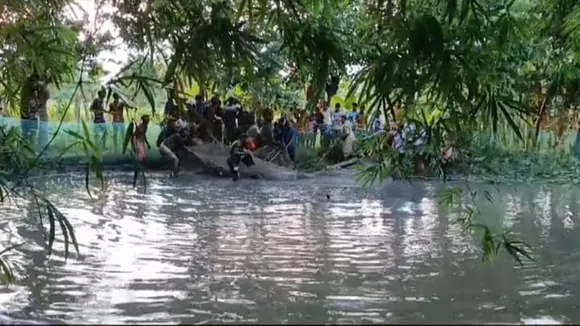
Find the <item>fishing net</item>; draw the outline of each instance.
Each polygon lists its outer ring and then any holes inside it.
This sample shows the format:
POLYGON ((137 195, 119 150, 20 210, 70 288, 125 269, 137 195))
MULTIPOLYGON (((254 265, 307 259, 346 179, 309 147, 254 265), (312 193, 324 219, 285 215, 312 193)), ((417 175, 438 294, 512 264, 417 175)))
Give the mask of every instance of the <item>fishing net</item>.
MULTIPOLYGON (((129 123, 112 125, 112 123, 100 124, 95 124, 91 122, 85 122, 86 132, 82 124, 75 121, 59 123, 59 121, 30 121, 9 117, 0 117, 0 124, 6 128, 16 128, 21 135, 30 142, 31 146, 39 153, 46 147, 42 155, 41 161, 63 165, 71 165, 85 163, 89 155, 95 153, 87 153, 87 149, 83 145, 78 136, 85 138, 88 131, 90 141, 98 145, 102 155, 102 162, 109 165, 122 164, 128 164, 134 162, 134 156, 130 147, 123 154, 123 143, 129 123)), ((300 153, 318 150, 324 143, 325 137, 319 133, 305 133, 298 136, 295 143, 300 158, 300 153)), ((155 143, 163 127, 151 121, 148 128, 147 135, 151 148, 148 152, 147 160, 149 164, 161 164, 163 160, 155 143)), ((284 157, 280 151, 268 151, 267 156, 273 156, 284 157)), ((367 137, 367 133, 357 131, 357 137, 367 137)), ((277 162, 281 165, 287 165, 287 162, 277 162)), ((276 157, 269 159, 276 162, 276 157)))

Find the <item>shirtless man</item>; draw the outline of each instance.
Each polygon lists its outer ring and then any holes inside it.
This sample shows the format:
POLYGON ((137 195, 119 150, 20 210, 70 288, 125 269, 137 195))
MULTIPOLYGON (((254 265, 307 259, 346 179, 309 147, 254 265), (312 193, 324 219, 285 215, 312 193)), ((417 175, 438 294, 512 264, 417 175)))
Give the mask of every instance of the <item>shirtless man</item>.
POLYGON ((170 136, 162 141, 159 147, 159 149, 162 155, 170 159, 172 163, 172 176, 177 176, 178 172, 179 164, 179 160, 177 154, 180 150, 188 146, 192 146, 196 144, 196 141, 191 137, 193 136, 189 126, 184 128, 181 128, 178 132, 170 136))

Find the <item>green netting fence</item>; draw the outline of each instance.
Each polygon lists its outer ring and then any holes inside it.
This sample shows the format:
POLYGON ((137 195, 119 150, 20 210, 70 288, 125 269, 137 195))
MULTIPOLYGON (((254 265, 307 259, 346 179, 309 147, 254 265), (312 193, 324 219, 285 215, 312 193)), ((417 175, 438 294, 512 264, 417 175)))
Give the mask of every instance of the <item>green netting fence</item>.
MULTIPOLYGON (((82 135, 82 124, 75 122, 63 122, 59 130, 59 121, 37 121, 28 121, 15 118, 1 117, 0 122, 3 126, 17 128, 39 153, 56 133, 56 135, 42 156, 42 160, 46 162, 69 164, 81 163, 85 161, 86 155, 81 145, 74 146, 78 139, 66 132, 69 130, 82 135)), ((89 123, 87 125, 93 141, 97 141, 102 139, 101 146, 104 164, 124 164, 133 162, 133 156, 128 152, 122 154, 122 145, 128 123, 114 127, 111 123, 103 124, 105 125, 89 123)), ((161 162, 161 156, 155 144, 157 138, 161 130, 161 126, 151 123, 148 129, 147 136, 152 147, 148 154, 148 160, 152 162, 161 162)))

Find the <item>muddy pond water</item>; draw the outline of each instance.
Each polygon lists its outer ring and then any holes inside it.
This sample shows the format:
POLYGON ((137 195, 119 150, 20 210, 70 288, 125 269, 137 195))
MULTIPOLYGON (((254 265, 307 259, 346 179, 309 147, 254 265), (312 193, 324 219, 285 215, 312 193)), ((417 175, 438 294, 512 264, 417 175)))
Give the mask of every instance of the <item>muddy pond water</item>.
POLYGON ((504 254, 489 264, 482 264, 479 240, 462 234, 459 227, 452 222, 457 213, 438 204, 442 183, 392 182, 367 190, 358 189, 352 176, 344 175, 292 182, 216 179, 190 174, 172 180, 162 173, 149 175, 147 194, 131 186, 131 174, 120 173, 109 174, 106 192, 97 199, 89 199, 80 176, 54 176, 36 180, 37 184, 72 222, 80 245, 81 258, 71 257, 65 264, 63 243, 59 233, 52 257, 46 260, 38 225, 37 210, 33 202, 21 201, 3 207, 0 237, 4 245, 25 241, 29 244, 7 256, 18 276, 17 285, 0 288, 0 312, 5 316, 0 321, 29 321, 59 323, 492 323, 580 323, 580 229, 579 225, 580 191, 577 187, 528 185, 501 186, 498 192, 488 185, 471 185, 478 191, 490 190, 494 202, 481 199, 482 220, 496 229, 511 228, 534 247, 536 262, 529 262, 520 267, 504 254))

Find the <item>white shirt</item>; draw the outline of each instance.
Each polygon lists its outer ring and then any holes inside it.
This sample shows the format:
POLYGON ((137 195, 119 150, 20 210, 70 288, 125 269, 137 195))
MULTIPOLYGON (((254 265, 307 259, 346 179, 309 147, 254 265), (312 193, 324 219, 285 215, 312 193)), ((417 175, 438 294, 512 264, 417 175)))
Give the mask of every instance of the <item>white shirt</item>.
POLYGON ((186 128, 188 126, 187 122, 186 122, 180 118, 180 119, 177 120, 177 126, 180 128, 186 128))
POLYGON ((225 105, 224 110, 237 110, 241 107, 240 106, 239 104, 235 104, 231 106, 226 106, 225 105))
POLYGON ((350 121, 348 120, 346 120, 342 125, 342 134, 346 136, 345 139, 354 140, 356 139, 354 133, 352 129, 352 125, 350 121))
MULTIPOLYGON (((405 149, 405 142, 410 138, 412 139, 415 135, 417 128, 414 123, 409 123, 404 126, 402 131, 395 134, 394 139, 394 148, 400 152, 403 153, 405 149)), ((425 144, 427 140, 427 133, 424 129, 418 136, 416 140, 413 143, 414 146, 419 147, 425 144)))
POLYGON ((332 114, 330 109, 328 107, 323 113, 323 124, 328 125, 330 126, 332 123, 332 114))
POLYGON ((344 117, 345 115, 346 114, 342 111, 337 111, 339 112, 334 112, 332 116, 334 125, 335 124, 342 124, 341 120, 343 115, 344 117))

